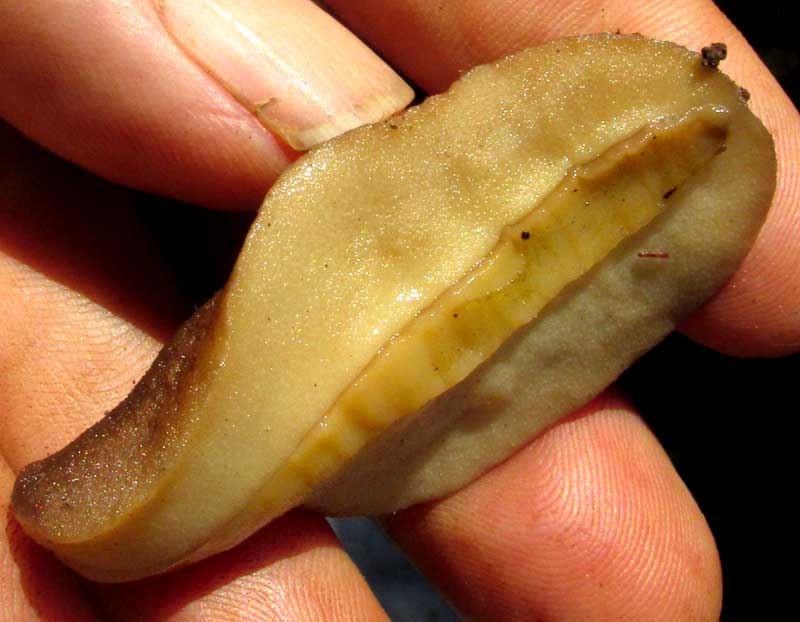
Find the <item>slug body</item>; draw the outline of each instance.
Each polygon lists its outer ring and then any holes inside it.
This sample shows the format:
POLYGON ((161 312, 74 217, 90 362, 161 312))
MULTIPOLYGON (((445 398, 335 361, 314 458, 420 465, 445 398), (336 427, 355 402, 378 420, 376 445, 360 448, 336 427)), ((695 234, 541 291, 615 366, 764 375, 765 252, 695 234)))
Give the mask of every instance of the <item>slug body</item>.
POLYGON ((775 164, 771 137, 741 99, 736 84, 684 48, 635 36, 602 35, 556 41, 469 72, 447 92, 394 119, 348 133, 303 156, 271 189, 226 288, 183 327, 129 399, 64 450, 23 470, 14 491, 14 512, 27 532, 82 574, 100 581, 122 581, 158 573, 229 548, 290 508, 303 504, 333 514, 385 513, 456 490, 601 391, 630 364, 725 283, 752 244, 764 218, 774 188, 775 164))

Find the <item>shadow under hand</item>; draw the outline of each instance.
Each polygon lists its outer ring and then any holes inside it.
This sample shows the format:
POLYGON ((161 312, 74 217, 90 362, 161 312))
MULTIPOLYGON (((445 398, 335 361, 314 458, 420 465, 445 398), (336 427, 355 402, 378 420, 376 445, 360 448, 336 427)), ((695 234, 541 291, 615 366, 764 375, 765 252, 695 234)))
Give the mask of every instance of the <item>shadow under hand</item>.
POLYGON ((4 255, 77 292, 159 340, 165 340, 190 309, 178 298, 173 277, 162 260, 155 242, 136 211, 131 192, 99 179, 43 150, 9 126, 0 123, 0 143, 4 146, 0 161, 0 261, 4 255))

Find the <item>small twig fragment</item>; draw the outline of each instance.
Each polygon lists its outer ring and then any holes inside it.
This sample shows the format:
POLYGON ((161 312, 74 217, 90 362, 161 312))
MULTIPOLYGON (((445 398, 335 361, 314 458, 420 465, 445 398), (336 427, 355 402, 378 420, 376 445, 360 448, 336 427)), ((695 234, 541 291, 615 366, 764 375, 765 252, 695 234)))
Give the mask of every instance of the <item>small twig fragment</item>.
POLYGON ((668 252, 660 250, 656 250, 652 251, 639 251, 636 256, 640 258, 657 259, 668 259, 670 256, 668 252))

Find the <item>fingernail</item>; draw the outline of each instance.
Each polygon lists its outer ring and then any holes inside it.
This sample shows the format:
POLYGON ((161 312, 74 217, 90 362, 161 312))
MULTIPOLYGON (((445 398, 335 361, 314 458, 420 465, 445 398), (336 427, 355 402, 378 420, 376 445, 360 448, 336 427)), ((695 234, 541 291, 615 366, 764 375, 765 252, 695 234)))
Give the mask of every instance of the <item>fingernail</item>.
POLYGON ((413 91, 397 74, 354 35, 316 5, 307 0, 154 0, 161 19, 172 36, 185 51, 269 128, 295 149, 306 149, 356 127, 383 119, 404 108, 413 99, 413 91))

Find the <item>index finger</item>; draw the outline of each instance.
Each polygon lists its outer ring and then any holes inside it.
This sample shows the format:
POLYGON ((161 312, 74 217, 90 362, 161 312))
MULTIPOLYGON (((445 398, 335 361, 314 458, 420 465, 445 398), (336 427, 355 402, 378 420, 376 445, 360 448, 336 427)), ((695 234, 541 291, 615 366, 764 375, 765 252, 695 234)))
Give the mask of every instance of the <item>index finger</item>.
POLYGON ((190 0, 84 0, 61 3, 34 0, 23 3, 0 3, 0 73, 4 78, 0 96, 0 116, 40 145, 110 181, 204 206, 245 209, 257 207, 271 183, 297 155, 287 144, 301 149, 401 109, 414 96, 410 88, 366 46, 308 0, 206 0, 197 3, 190 0))
POLYGON ((800 340, 800 292, 800 210, 796 208, 800 194, 797 170, 797 138, 800 134, 800 119, 794 106, 745 39, 713 3, 706 0, 687 0, 668 4, 651 0, 635 2, 584 0, 544 3, 527 0, 469 0, 431 3, 424 0, 389 0, 379 3, 366 3, 349 0, 330 0, 325 4, 399 69, 429 92, 443 91, 463 70, 556 37, 604 31, 638 32, 651 37, 667 39, 697 50, 715 40, 727 43, 730 55, 723 70, 752 93, 751 106, 775 138, 778 161, 778 181, 772 208, 753 250, 725 289, 686 324, 685 329, 695 339, 730 354, 777 356, 799 349, 800 340))

